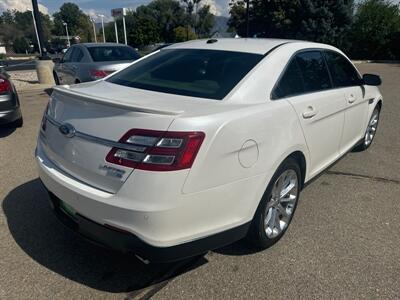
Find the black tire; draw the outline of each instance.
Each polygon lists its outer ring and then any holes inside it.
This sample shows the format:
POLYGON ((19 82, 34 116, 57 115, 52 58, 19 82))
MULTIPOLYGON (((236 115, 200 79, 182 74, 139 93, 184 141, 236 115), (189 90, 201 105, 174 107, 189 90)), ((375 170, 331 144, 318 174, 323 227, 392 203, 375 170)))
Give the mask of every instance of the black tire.
POLYGON ((54 80, 56 85, 60 85, 59 79, 56 73, 54 71, 53 74, 54 80))
POLYGON ((302 179, 301 178, 301 171, 298 162, 292 158, 288 158, 280 165, 271 180, 261 200, 256 212, 254 216, 248 233, 247 238, 252 244, 261 249, 265 249, 271 246, 277 242, 284 234, 289 226, 295 212, 299 198, 301 186, 302 179), (275 237, 272 238, 267 236, 266 229, 264 222, 265 221, 267 212, 266 213, 267 204, 271 201, 273 188, 277 181, 281 176, 284 173, 289 170, 291 170, 295 172, 297 176, 297 195, 291 215, 286 227, 275 237))
POLYGON ((367 150, 371 145, 374 139, 375 138, 379 123, 380 113, 380 107, 378 106, 376 106, 373 112, 369 121, 368 122, 367 128, 364 135, 363 139, 353 150, 354 152, 358 152, 367 150), (367 140, 367 133, 368 135, 370 129, 370 125, 372 120, 377 113, 377 115, 378 117, 374 133, 372 137, 368 142, 367 140))
POLYGON ((23 119, 22 117, 20 118, 15 121, 14 122, 14 126, 18 128, 21 128, 23 125, 23 119))

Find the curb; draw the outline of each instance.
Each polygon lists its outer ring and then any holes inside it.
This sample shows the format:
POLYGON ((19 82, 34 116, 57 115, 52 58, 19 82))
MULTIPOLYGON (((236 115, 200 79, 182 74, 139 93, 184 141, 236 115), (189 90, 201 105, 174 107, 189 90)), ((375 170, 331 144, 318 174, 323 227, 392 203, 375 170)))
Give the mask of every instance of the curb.
POLYGON ((53 88, 54 86, 55 85, 40 84, 39 85, 32 87, 25 87, 21 89, 17 89, 17 91, 19 94, 22 93, 26 93, 39 91, 43 91, 43 92, 47 89, 53 88))

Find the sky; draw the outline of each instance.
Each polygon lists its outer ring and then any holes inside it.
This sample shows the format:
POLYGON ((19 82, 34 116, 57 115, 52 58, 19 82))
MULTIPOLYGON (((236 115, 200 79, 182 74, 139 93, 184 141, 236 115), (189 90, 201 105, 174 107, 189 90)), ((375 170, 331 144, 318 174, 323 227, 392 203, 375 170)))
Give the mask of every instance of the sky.
MULTIPOLYGON (((82 10, 96 20, 101 20, 97 15, 102 14, 106 16, 106 21, 111 21, 111 9, 124 7, 132 9, 144 4, 148 4, 151 0, 70 0, 66 1, 60 0, 38 0, 39 4, 39 9, 44 13, 52 14, 60 9, 58 8, 65 2, 72 2, 78 4, 82 10)), ((216 15, 229 16, 229 0, 202 0, 202 3, 210 5, 212 13, 216 15)), ((31 0, 0 0, 0 12, 9 9, 15 9, 20 11, 24 11, 28 8, 31 8, 31 0)), ((400 0, 391 0, 395 3, 400 3, 400 0)))
MULTIPOLYGON (((147 4, 152 0, 70 0, 66 1, 60 0, 38 0, 40 10, 44 13, 52 14, 60 9, 58 8, 65 2, 71 2, 75 3, 87 14, 96 19, 98 14, 105 14, 107 21, 111 21, 111 9, 124 7, 133 9, 143 4, 147 4)), ((20 11, 24 11, 28 8, 32 8, 31 0, 0 0, 0 12, 9 9, 15 9, 20 11)), ((203 4, 209 4, 211 8, 211 12, 217 15, 221 15, 228 16, 228 10, 229 0, 203 0, 203 4)))

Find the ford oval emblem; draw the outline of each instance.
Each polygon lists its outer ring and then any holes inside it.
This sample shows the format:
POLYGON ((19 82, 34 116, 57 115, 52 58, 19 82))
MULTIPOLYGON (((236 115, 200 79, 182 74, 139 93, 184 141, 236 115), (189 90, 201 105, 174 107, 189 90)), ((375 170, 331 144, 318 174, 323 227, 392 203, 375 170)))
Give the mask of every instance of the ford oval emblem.
POLYGON ((64 124, 63 124, 59 127, 59 131, 65 136, 69 138, 71 138, 75 136, 75 129, 71 124, 67 123, 66 123, 64 124))

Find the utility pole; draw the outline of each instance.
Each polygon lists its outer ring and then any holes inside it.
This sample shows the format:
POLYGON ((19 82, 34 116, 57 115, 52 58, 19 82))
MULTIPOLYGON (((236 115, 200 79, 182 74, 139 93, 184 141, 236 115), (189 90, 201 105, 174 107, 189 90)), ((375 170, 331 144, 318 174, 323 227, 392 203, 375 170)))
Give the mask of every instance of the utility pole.
POLYGON ((249 36, 249 0, 246 0, 246 38, 250 37, 249 36))
POLYGON ((105 43, 106 41, 104 27, 104 18, 105 16, 101 14, 97 16, 101 17, 102 24, 103 38, 103 42, 105 43))
POLYGON ((123 21, 123 27, 124 33, 125 45, 127 45, 127 35, 126 30, 125 15, 125 7, 123 10, 123 17, 122 15, 123 21))
POLYGON ((42 27, 41 22, 40 14, 39 12, 37 0, 32 0, 32 9, 35 22, 35 25, 37 32, 40 56, 40 59, 49 59, 46 49, 44 46, 44 40, 42 27))
POLYGON ((97 38, 95 26, 95 20, 93 18, 89 19, 91 20, 93 26, 93 30, 95 43, 97 43, 97 38))
POLYGON ((54 64, 50 57, 47 54, 46 48, 44 46, 44 39, 39 10, 37 0, 32 0, 32 9, 37 30, 39 48, 40 52, 39 60, 36 61, 36 70, 39 83, 44 84, 54 84, 53 71, 54 64))
POLYGON ((117 19, 114 19, 115 30, 116 40, 117 45, 119 42, 118 36, 117 23, 117 19))
POLYGON ((67 43, 68 49, 71 45, 69 35, 68 28, 68 24, 65 22, 63 22, 63 26, 64 25, 66 29, 67 39, 67 43))
POLYGON ((127 9, 125 8, 115 8, 111 10, 111 14, 113 18, 114 17, 115 24, 116 38, 117 44, 118 42, 117 23, 117 19, 121 17, 122 17, 123 26, 124 36, 125 45, 127 45, 127 38, 126 27, 125 18, 127 11, 127 9))
POLYGON ((39 37, 36 23, 34 15, 33 10, 28 8, 27 10, 31 12, 33 20, 33 23, 34 27, 37 40, 38 48, 40 56, 42 55, 39 39, 39 37))

